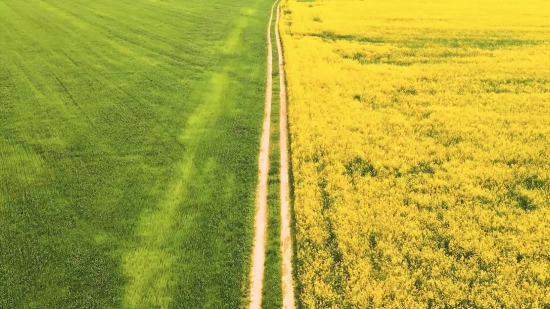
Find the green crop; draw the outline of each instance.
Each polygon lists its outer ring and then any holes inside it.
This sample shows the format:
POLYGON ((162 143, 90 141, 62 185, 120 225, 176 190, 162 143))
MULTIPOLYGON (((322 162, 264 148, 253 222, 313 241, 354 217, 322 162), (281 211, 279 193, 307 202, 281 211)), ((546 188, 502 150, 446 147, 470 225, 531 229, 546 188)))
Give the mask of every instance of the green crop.
POLYGON ((257 170, 257 157, 264 103, 266 46, 265 31, 271 0, 215 1, 181 0, 168 1, 82 0, 0 0, 0 308, 239 308, 246 302, 257 170))

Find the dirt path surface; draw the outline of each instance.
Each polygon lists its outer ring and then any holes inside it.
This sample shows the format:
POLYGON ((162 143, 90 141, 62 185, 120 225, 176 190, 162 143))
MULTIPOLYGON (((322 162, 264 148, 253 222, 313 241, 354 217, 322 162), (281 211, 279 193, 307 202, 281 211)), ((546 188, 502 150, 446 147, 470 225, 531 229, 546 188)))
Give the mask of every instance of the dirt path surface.
POLYGON ((280 82, 280 169, 280 188, 281 210, 281 239, 282 261, 282 276, 283 298, 283 309, 294 309, 294 288, 292 274, 292 243, 290 225, 290 213, 289 174, 288 151, 288 133, 286 92, 284 67, 282 46, 279 31, 279 26, 280 6, 277 7, 276 28, 276 36, 278 52, 278 58, 280 82))
POLYGON ((268 53, 267 62, 267 79, 265 109, 259 159, 259 176, 257 194, 256 198, 257 204, 255 219, 255 232, 253 246, 253 252, 250 279, 250 302, 249 309, 260 309, 261 307, 263 278, 265 261, 265 252, 267 233, 267 206, 268 184, 269 162, 270 126, 270 122, 272 95, 272 86, 273 82, 272 73, 272 64, 273 60, 271 38, 271 26, 273 15, 273 10, 277 1, 271 6, 271 12, 267 30, 268 53))

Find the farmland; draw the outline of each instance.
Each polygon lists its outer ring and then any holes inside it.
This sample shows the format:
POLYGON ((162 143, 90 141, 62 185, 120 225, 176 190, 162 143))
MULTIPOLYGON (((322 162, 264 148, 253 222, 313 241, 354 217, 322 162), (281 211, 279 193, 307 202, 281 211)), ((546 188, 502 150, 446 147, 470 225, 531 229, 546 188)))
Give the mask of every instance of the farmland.
POLYGON ((306 1, 288 0, 283 2, 281 26, 287 77, 295 217, 297 301, 303 308, 550 308, 550 93, 549 1, 406 1, 344 0, 306 1))
POLYGON ((550 308, 550 53, 549 0, 452 0, 283 0, 277 18, 270 19, 270 11, 278 2, 263 0, 96 0, 0 0, 0 308, 295 308, 475 308, 550 308), (278 35, 283 38, 284 62, 278 35))
POLYGON ((238 308, 246 305, 257 173, 257 163, 265 90, 266 24, 272 2, 260 0, 166 1, 0 0, 0 308, 238 308))

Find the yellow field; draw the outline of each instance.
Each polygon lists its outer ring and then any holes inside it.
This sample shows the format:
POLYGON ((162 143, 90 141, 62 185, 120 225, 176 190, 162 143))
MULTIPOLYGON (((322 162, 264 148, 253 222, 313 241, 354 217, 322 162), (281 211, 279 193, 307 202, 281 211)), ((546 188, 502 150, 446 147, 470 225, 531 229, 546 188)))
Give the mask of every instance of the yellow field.
POLYGON ((288 0, 283 2, 281 23, 288 85, 292 167, 294 181, 297 252, 298 301, 308 308, 550 308, 550 1, 521 1, 346 0, 304 1, 288 0))

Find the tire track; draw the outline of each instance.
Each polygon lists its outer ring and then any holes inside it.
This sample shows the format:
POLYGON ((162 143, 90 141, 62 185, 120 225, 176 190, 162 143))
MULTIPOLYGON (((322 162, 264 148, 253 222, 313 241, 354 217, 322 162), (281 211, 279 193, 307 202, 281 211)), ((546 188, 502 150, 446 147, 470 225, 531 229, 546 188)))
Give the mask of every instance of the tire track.
POLYGON ((282 265, 283 309, 295 309, 294 298, 294 289, 292 273, 292 242, 290 224, 291 219, 290 214, 289 174, 288 151, 288 132, 286 91, 283 55, 282 47, 279 30, 280 4, 277 7, 276 26, 276 37, 278 53, 278 59, 280 83, 280 140, 279 144, 280 150, 280 188, 281 210, 281 243, 282 265))
POLYGON ((265 260, 265 253, 267 230, 267 206, 268 184, 269 162, 270 126, 270 122, 273 80, 272 75, 272 64, 273 60, 271 38, 271 25, 273 17, 273 10, 277 2, 276 0, 271 9, 270 17, 267 30, 268 53, 267 62, 267 79, 265 109, 264 116, 259 158, 259 174, 257 194, 257 205, 255 219, 255 231, 253 243, 253 251, 250 278, 250 300, 249 309, 261 309, 262 289, 265 260))

